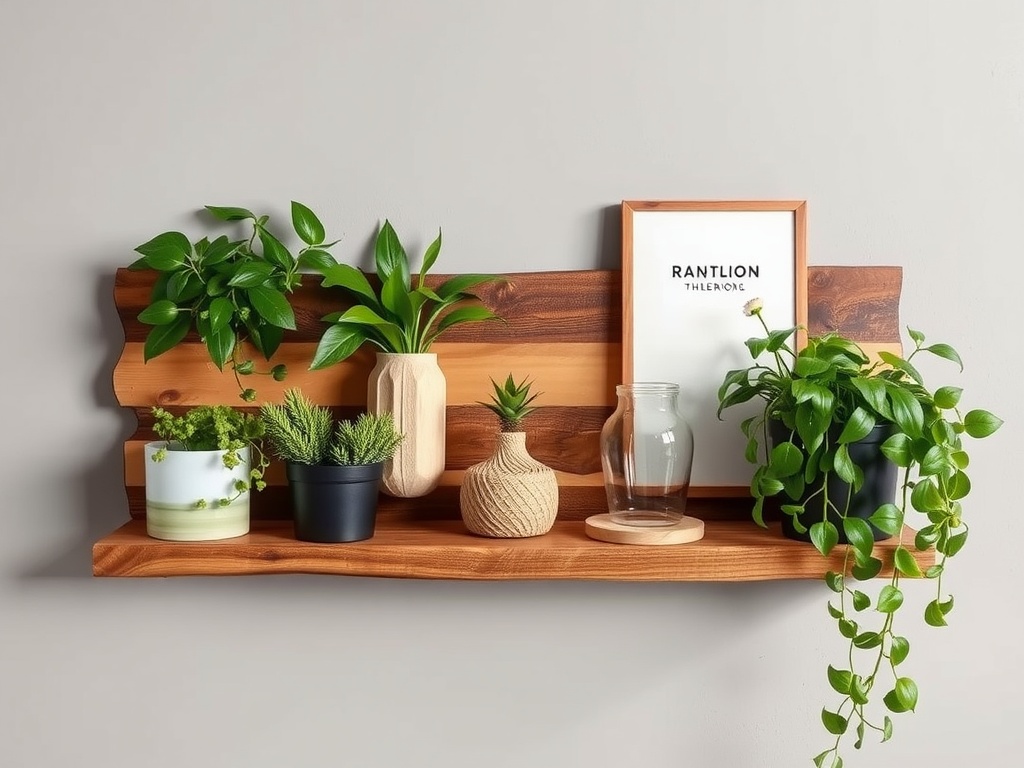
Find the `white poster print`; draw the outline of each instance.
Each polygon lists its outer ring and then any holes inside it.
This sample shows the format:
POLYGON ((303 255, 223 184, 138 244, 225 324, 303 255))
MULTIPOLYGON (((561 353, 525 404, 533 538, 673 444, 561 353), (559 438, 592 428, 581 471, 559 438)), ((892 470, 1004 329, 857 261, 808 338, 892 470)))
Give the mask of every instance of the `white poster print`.
POLYGON ((758 320, 744 315, 743 304, 754 297, 764 299, 763 317, 772 329, 797 325, 797 230, 794 210, 637 210, 632 213, 632 327, 633 381, 668 381, 680 385, 680 410, 694 431, 695 448, 691 486, 725 488, 749 485, 753 467, 743 459, 746 440, 739 427, 744 418, 759 412, 760 401, 729 409, 723 422, 716 417, 718 388, 728 370, 745 367, 751 363, 744 340, 765 334, 758 320))

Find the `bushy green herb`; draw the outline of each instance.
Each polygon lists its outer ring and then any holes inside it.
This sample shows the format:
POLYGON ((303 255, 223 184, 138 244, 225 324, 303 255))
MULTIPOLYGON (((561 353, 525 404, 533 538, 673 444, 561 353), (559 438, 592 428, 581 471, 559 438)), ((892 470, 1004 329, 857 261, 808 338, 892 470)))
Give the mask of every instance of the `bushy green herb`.
POLYGON ((301 268, 325 269, 337 263, 327 250, 335 243, 325 243, 325 229, 316 215, 302 203, 291 202, 292 226, 304 245, 294 258, 282 241, 268 229, 269 218, 238 207, 206 206, 207 211, 222 222, 248 221, 252 228, 248 238, 232 241, 224 234, 211 241, 206 236, 193 243, 185 234, 173 230, 161 234, 134 249, 143 256, 131 265, 132 269, 154 269, 159 271, 148 306, 137 316, 141 322, 153 326, 144 343, 144 358, 146 362, 174 348, 194 326, 219 370, 230 364, 243 400, 254 401, 256 390, 243 386, 240 376, 263 374, 281 382, 287 374, 285 365, 276 365, 268 371, 257 371, 254 362, 246 357, 241 343, 247 339, 269 361, 280 346, 284 330, 295 330, 295 316, 287 295, 301 283, 301 268))
MULTIPOLYGON (((960 411, 961 388, 949 386, 929 389, 911 359, 924 352, 963 365, 959 354, 946 343, 925 344, 925 335, 908 328, 915 349, 906 357, 882 351, 874 363, 857 344, 835 332, 813 337, 797 352, 788 344, 798 329, 770 330, 762 317, 762 303, 755 299, 744 307, 745 313, 758 319, 767 335, 746 340, 754 364, 727 374, 718 393, 719 413, 758 397, 764 402, 760 413, 743 421, 741 428, 748 439, 746 457, 756 468, 751 484, 754 520, 762 526, 765 498, 781 495, 789 498, 780 511, 791 516, 797 531, 809 531, 794 517, 805 511, 800 502, 807 487, 820 488, 827 509, 838 515, 850 546, 845 548, 842 573, 828 572, 824 581, 839 599, 827 607, 842 636, 850 641, 849 656, 836 667, 828 666, 828 683, 842 698, 837 708, 822 710, 821 720, 836 742, 812 760, 816 766, 841 766, 840 746, 845 735, 856 733, 854 747, 860 748, 868 728, 887 741, 893 732, 889 713, 913 712, 919 699, 916 683, 897 669, 909 655, 909 641, 894 630, 894 621, 903 601, 901 578, 922 576, 935 580, 937 595, 924 609, 925 624, 943 627, 954 600, 941 591, 947 561, 960 551, 968 537, 961 500, 971 491, 964 437, 985 438, 996 431, 1003 421, 986 410, 960 411), (896 500, 877 508, 869 523, 898 539, 894 554, 895 571, 872 599, 857 582, 876 578, 883 562, 873 555, 874 536, 867 522, 847 516, 850 500, 828 498, 827 477, 833 473, 856 490, 863 484, 863 471, 850 458, 849 445, 867 436, 877 424, 891 424, 892 432, 880 448, 903 472, 896 500), (933 547, 940 556, 936 565, 922 573, 909 547, 923 551, 933 547), (923 524, 912 543, 904 541, 904 524, 915 511, 923 524), (782 422, 789 438, 773 446, 769 439, 769 424, 774 421, 782 422), (884 706, 881 719, 867 711, 880 697, 884 706)), ((823 555, 828 555, 839 541, 839 529, 824 518, 809 527, 810 540, 823 555)))
POLYGON ((502 385, 490 379, 494 390, 491 403, 477 401, 479 405, 484 405, 498 416, 502 432, 515 432, 521 430, 522 421, 537 408, 529 406, 540 393, 530 395, 530 390, 532 383, 525 380, 516 384, 511 373, 502 385))
POLYGON ((426 250, 415 287, 413 283, 408 257, 392 225, 386 219, 375 241, 375 259, 380 288, 377 293, 362 270, 343 264, 333 264, 322 269, 324 287, 340 286, 356 304, 352 308, 324 316, 323 321, 330 323, 319 342, 310 370, 322 369, 346 359, 367 342, 388 353, 426 353, 439 336, 454 326, 469 322, 497 318, 491 310, 477 302, 478 297, 468 290, 477 285, 498 280, 495 275, 467 274, 453 277, 433 290, 425 286, 425 277, 437 259, 441 246, 441 233, 426 250))
POLYGON ((297 389, 286 390, 283 404, 265 403, 261 408, 260 415, 273 451, 279 458, 287 462, 310 465, 351 465, 377 463, 391 459, 403 437, 396 432, 392 415, 388 413, 376 415, 363 413, 354 421, 347 420, 335 421, 329 408, 315 404, 297 389))
MULTIPOLYGON (((236 495, 231 498, 220 498, 216 503, 220 506, 226 506, 253 487, 259 491, 265 488, 264 474, 269 462, 262 450, 262 441, 265 431, 262 421, 254 415, 240 412, 227 406, 202 405, 192 408, 179 417, 157 406, 151 409, 154 420, 153 432, 164 441, 180 445, 180 449, 188 451, 224 451, 222 459, 224 466, 229 470, 237 467, 242 461, 239 451, 249 446, 254 460, 248 483, 239 479, 235 484, 236 495)), ((168 447, 162 447, 153 453, 152 460, 158 462, 166 458, 168 447)), ((206 499, 196 501, 197 508, 207 507, 206 499)))

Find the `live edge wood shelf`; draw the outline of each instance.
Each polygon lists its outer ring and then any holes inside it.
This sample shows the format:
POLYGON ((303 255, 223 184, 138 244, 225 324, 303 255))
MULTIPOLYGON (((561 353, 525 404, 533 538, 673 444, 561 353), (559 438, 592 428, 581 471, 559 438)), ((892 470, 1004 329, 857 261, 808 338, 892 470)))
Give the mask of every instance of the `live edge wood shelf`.
MULTIPOLYGON (((147 304, 155 273, 117 270, 114 297, 125 332, 125 347, 112 375, 117 402, 135 412, 139 426, 123 447, 129 522, 93 545, 93 573, 98 576, 186 576, 305 573, 435 579, 502 580, 740 581, 815 578, 842 567, 842 546, 826 561, 810 546, 785 539, 775 523, 763 530, 751 523, 747 499, 691 498, 689 512, 706 520, 705 539, 692 544, 646 547, 597 542, 585 536, 583 519, 606 509, 597 437, 614 406, 614 388, 621 378, 621 273, 610 270, 508 274, 504 282, 483 288, 481 298, 507 322, 454 326, 434 347, 448 382, 446 470, 438 489, 422 499, 395 499, 381 495, 377 531, 372 539, 358 543, 323 545, 296 541, 291 530, 289 497, 282 467, 275 463, 268 472, 268 489, 251 497, 252 529, 248 536, 216 542, 163 542, 146 536, 143 445, 154 438, 150 408, 156 404, 178 414, 197 404, 239 404, 234 377, 216 370, 194 334, 173 350, 144 365, 142 347, 148 329, 135 318, 147 304), (496 432, 490 412, 476 403, 489 388, 489 377, 504 377, 510 371, 544 383, 527 435, 530 453, 556 470, 559 480, 559 517, 550 534, 528 539, 490 539, 472 535, 461 525, 457 491, 465 469, 491 455, 496 432)), ((872 351, 900 349, 899 302, 903 274, 899 267, 808 267, 809 333, 839 329, 872 351)), ((308 275, 293 297, 298 329, 287 335, 275 360, 289 365, 285 383, 260 376, 257 389, 261 398, 279 402, 286 388, 298 387, 343 418, 361 411, 373 354, 366 349, 331 369, 310 373, 308 364, 324 326, 319 318, 344 306, 340 291, 319 288, 317 278, 308 275)), ((879 545, 885 573, 891 573, 893 542, 879 545)), ((933 563, 932 552, 916 553, 923 568, 933 563)), ((434 275, 431 286, 447 278, 434 275)))

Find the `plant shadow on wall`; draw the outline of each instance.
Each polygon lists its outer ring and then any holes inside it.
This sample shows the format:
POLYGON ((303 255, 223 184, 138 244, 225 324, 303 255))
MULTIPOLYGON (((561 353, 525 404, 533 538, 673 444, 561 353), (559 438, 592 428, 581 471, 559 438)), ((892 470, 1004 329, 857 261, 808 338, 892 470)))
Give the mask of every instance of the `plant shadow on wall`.
POLYGON ((771 330, 762 316, 762 302, 757 298, 744 305, 744 313, 759 320, 765 335, 746 340, 753 364, 727 373, 719 390, 719 417, 727 408, 760 398, 762 410, 739 425, 748 440, 745 459, 756 467, 751 483, 754 520, 764 527, 765 499, 780 496, 783 534, 810 543, 825 556, 844 544, 842 570, 825 574, 825 582, 833 594, 826 608, 849 645, 848 657, 827 667, 827 682, 839 697, 839 706, 822 708, 821 721, 835 742, 812 760, 817 767, 842 768, 841 745, 848 735, 858 750, 869 732, 886 742, 893 734, 892 715, 916 710, 919 686, 902 669, 912 647, 896 619, 904 600, 901 579, 923 577, 934 581, 936 596, 924 609, 923 622, 934 627, 944 626, 955 602, 944 590, 945 570, 967 541, 968 527, 962 502, 971 489, 966 438, 983 439, 997 431, 1003 422, 987 410, 962 408, 960 387, 929 388, 912 361, 920 354, 930 354, 964 367, 958 352, 946 343, 927 343, 923 332, 907 328, 914 349, 906 357, 884 350, 873 361, 860 346, 835 331, 810 338, 799 352, 789 345, 798 328, 771 330), (875 556, 874 542, 896 537, 893 572, 872 597, 868 584, 882 573, 883 562, 875 556), (937 552, 937 562, 923 572, 911 550, 937 552), (919 529, 914 536, 906 524, 919 529))

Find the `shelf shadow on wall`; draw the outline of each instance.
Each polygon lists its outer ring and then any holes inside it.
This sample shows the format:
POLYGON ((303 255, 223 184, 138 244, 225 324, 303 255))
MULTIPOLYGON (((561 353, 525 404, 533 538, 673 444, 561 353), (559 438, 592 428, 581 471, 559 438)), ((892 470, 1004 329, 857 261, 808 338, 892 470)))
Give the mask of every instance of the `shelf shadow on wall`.
POLYGON ((47 578, 92 578, 92 543, 130 520, 124 486, 124 442, 137 429, 136 418, 131 410, 121 407, 115 398, 112 381, 113 372, 123 348, 124 334, 114 303, 114 272, 104 271, 97 276, 92 288, 97 309, 95 322, 88 334, 104 352, 91 381, 91 394, 94 405, 103 411, 116 413, 121 423, 120 432, 107 444, 97 442, 81 453, 84 462, 63 477, 63 484, 71 489, 68 496, 80 502, 68 506, 67 530, 80 530, 79 540, 49 561, 31 567, 21 576, 26 579, 47 578))

